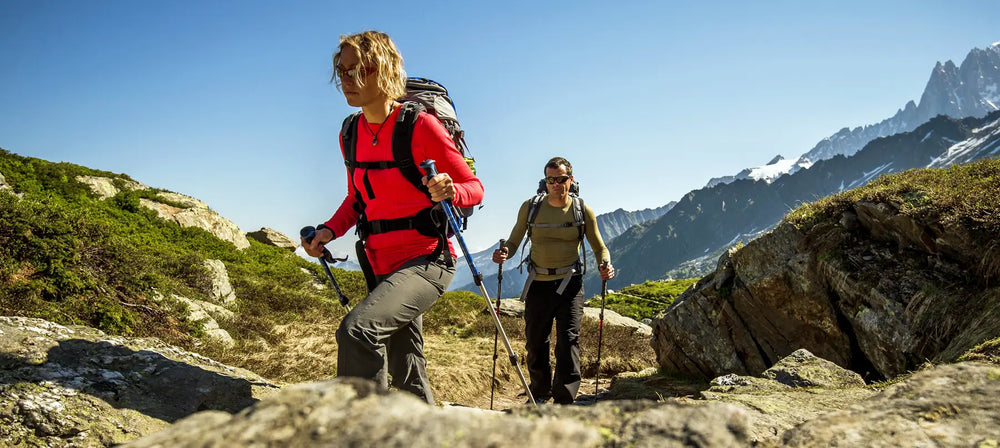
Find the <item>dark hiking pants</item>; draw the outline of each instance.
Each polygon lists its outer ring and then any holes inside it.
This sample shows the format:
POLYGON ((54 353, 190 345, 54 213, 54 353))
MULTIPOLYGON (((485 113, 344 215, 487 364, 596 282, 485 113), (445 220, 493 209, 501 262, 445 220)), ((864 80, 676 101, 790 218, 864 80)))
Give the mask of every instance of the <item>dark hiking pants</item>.
POLYGON ((442 260, 428 261, 424 255, 405 263, 396 271, 384 277, 374 290, 349 312, 335 334, 338 344, 338 376, 351 376, 372 379, 385 390, 388 386, 387 375, 392 377, 392 386, 411 392, 433 405, 434 401, 426 372, 426 362, 423 352, 422 323, 421 315, 430 308, 450 284, 455 272, 454 267, 447 267, 442 260))
POLYGON ((583 312, 584 295, 581 275, 574 275, 563 293, 557 295, 556 290, 562 280, 544 281, 533 281, 525 297, 525 330, 527 357, 527 365, 530 377, 532 395, 539 401, 552 397, 555 403, 571 404, 575 399, 581 382, 579 337, 583 312), (555 353, 556 365, 554 378, 550 365, 550 335, 554 319, 556 326, 556 338, 555 353))

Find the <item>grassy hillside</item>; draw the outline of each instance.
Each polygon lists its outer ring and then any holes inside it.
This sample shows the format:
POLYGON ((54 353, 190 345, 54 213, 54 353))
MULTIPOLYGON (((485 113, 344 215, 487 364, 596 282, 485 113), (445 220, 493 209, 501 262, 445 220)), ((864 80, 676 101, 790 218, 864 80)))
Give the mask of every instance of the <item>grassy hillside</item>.
POLYGON ((1000 209, 1000 159, 987 159, 968 164, 934 169, 914 169, 891 175, 881 177, 862 187, 840 193, 802 206, 789 213, 785 219, 793 224, 807 228, 822 222, 836 219, 854 203, 863 201, 892 203, 898 205, 900 213, 929 220, 939 220, 943 225, 955 224, 975 232, 984 232, 995 235, 1000 231, 1000 216, 995 211, 1000 209))
MULTIPOLYGON (((319 266, 306 261, 288 251, 251 241, 251 247, 241 251, 203 230, 180 226, 157 217, 156 213, 139 206, 140 197, 153 197, 159 190, 130 191, 123 188, 116 196, 102 201, 75 177, 85 175, 113 178, 120 188, 131 179, 126 175, 99 171, 68 163, 56 163, 20 156, 0 149, 0 172, 21 198, 6 190, 0 191, 0 314, 43 318, 57 323, 88 325, 114 335, 154 336, 189 349, 199 344, 200 324, 185 320, 184 305, 170 300, 154 301, 155 292, 167 298, 174 294, 194 299, 204 299, 209 295, 211 286, 204 259, 223 260, 238 298, 237 319, 220 323, 240 344, 275 340, 274 327, 301 319, 334 319, 343 314, 333 292, 310 287, 313 278, 324 278, 319 266)), ((357 300, 364 290, 361 274, 337 270, 336 276, 347 294, 357 300)))

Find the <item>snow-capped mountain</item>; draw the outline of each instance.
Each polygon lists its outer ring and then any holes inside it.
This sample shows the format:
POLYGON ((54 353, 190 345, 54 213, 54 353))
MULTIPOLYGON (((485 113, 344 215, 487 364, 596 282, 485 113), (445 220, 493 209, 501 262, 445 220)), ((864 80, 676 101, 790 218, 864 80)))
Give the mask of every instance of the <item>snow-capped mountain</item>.
POLYGON ((851 128, 846 127, 823 139, 792 163, 776 164, 774 160, 763 167, 745 169, 736 175, 710 179, 707 187, 742 179, 762 180, 769 182, 785 174, 789 174, 810 166, 816 162, 829 159, 837 155, 851 156, 874 139, 911 131, 935 116, 944 115, 959 118, 970 116, 981 117, 1000 108, 1000 41, 984 49, 973 48, 959 67, 951 61, 938 62, 933 69, 919 103, 909 101, 891 117, 875 124, 851 128))
POLYGON ((877 124, 851 129, 845 128, 832 136, 822 140, 814 148, 802 155, 799 159, 814 162, 828 159, 839 154, 847 156, 854 154, 866 144, 876 138, 911 131, 935 116, 942 115, 958 118, 970 116, 981 117, 1000 108, 1000 41, 984 49, 972 48, 959 68, 950 60, 944 63, 938 62, 933 69, 919 103, 909 102, 892 117, 877 124))
MULTIPOLYGON (((804 202, 811 202, 829 195, 866 184, 880 175, 899 172, 913 168, 942 167, 1000 155, 1000 110, 982 118, 970 117, 958 119, 937 115, 912 131, 874 140, 851 156, 838 155, 816 163, 810 169, 783 176, 770 183, 742 180, 690 192, 662 218, 629 230, 611 242, 612 258, 620 276, 614 280, 614 287, 667 277, 697 276, 713 268, 719 253, 739 240, 746 242, 754 236, 773 227, 789 211, 804 202)), ((585 289, 599 283, 591 274, 585 278, 585 289)))
POLYGON ((705 187, 710 188, 721 183, 730 183, 737 180, 746 179, 763 181, 769 183, 775 179, 785 174, 796 171, 803 168, 808 168, 813 164, 807 160, 795 160, 785 159, 782 155, 778 155, 765 165, 760 167, 748 168, 733 176, 727 176, 710 179, 705 187))
MULTIPOLYGON (((932 161, 927 167, 943 167, 955 164, 965 163, 985 157, 995 157, 1000 156, 1000 119, 986 125, 972 130, 973 135, 970 139, 954 144, 946 152, 932 161)), ((931 138, 929 133, 924 139, 931 138)))

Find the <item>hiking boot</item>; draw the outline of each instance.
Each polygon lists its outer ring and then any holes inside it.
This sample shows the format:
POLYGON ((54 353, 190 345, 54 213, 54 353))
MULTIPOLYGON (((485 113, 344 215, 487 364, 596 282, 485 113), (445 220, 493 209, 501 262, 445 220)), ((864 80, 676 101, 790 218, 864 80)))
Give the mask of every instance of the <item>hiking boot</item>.
MULTIPOLYGON (((536 397, 534 401, 535 406, 536 405, 545 404, 549 399, 549 397, 536 397)), ((526 404, 532 404, 532 400, 531 399, 527 399, 525 403, 526 404)))

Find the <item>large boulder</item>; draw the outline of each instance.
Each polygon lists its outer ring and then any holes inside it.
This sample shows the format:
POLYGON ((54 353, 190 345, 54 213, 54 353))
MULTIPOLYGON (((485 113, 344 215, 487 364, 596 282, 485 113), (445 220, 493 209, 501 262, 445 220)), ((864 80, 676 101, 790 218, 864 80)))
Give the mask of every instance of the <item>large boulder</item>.
POLYGON ((245 411, 234 416, 219 412, 205 412, 194 415, 165 430, 130 443, 127 448, 193 446, 293 446, 302 448, 336 446, 420 447, 536 446, 597 446, 602 438, 596 430, 572 421, 558 421, 554 419, 510 419, 494 413, 470 412, 460 409, 441 409, 430 406, 408 393, 378 391, 373 382, 355 378, 348 378, 314 383, 306 383, 287 388, 245 411))
POLYGON ((247 233, 248 237, 262 243, 273 246, 286 249, 294 252, 298 248, 299 244, 298 242, 293 240, 284 234, 276 230, 270 228, 262 227, 260 230, 247 233))
MULTIPOLYGON (((628 328, 632 330, 637 334, 646 337, 651 336, 652 332, 651 327, 648 325, 628 317, 623 316, 612 310, 605 308, 603 312, 604 325, 607 327, 617 327, 628 328)), ((601 320, 601 308, 585 307, 583 309, 585 318, 597 321, 601 320)))
POLYGON ((152 339, 112 337, 92 328, 59 325, 39 319, 16 317, 0 317, 0 446, 111 446, 149 433, 196 412, 210 409, 225 412, 237 412, 278 388, 249 371, 227 366, 152 339))
POLYGON ((891 378, 915 368, 925 361, 951 361, 979 343, 1000 336, 1000 289, 990 286, 1000 270, 1000 239, 995 235, 970 235, 960 227, 902 216, 892 204, 857 203, 836 222, 819 223, 805 232, 786 222, 741 249, 721 256, 718 269, 683 294, 653 325, 653 347, 664 371, 709 379, 726 374, 757 375, 797 349, 804 348, 822 358, 872 378, 891 378))

